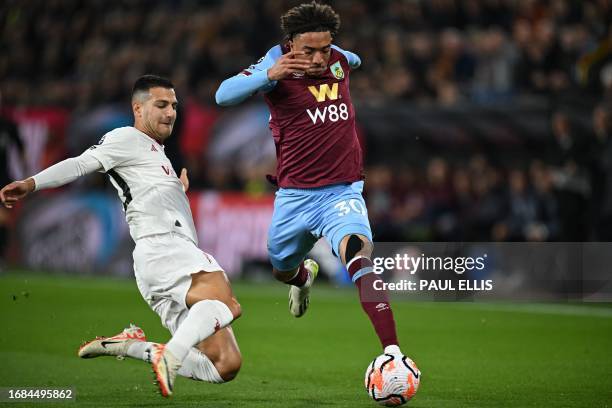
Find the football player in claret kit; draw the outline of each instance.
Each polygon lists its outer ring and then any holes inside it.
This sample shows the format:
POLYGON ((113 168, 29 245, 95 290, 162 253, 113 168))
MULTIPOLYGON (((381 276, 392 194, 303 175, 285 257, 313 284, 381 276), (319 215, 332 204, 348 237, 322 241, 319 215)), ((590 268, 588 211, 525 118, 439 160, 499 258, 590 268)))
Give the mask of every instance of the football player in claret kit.
POLYGON ((170 136, 176 119, 177 100, 173 84, 167 79, 147 74, 135 82, 132 95, 132 106, 135 119, 135 126, 118 128, 106 133, 100 142, 77 157, 62 161, 25 180, 10 183, 0 191, 0 198, 8 209, 31 192, 63 185, 81 176, 98 171, 106 173, 117 190, 125 211, 130 233, 136 244, 133 256, 137 286, 145 300, 160 317, 163 325, 173 334, 168 344, 148 342, 142 329, 132 325, 119 334, 111 337, 99 337, 79 347, 78 355, 84 359, 106 355, 131 357, 150 362, 161 394, 166 397, 172 395, 176 374, 214 384, 232 380, 241 367, 241 355, 230 325, 241 313, 241 308, 234 296, 227 277, 214 258, 197 247, 197 236, 187 196, 188 181, 185 169, 177 176, 164 152, 164 140, 170 136))
POLYGON ((284 42, 271 48, 260 61, 222 83, 216 93, 216 102, 223 106, 237 104, 260 91, 270 109, 270 127, 277 152, 277 176, 268 178, 278 185, 268 240, 268 250, 275 278, 290 285, 289 310, 296 317, 303 316, 309 305, 309 293, 319 265, 305 257, 319 237, 326 237, 335 255, 340 258, 358 288, 361 304, 370 319, 386 353, 400 354, 392 310, 385 292, 373 290, 373 282, 380 278, 373 274, 372 251, 372 235, 363 198, 362 152, 355 129, 355 114, 349 90, 350 73, 362 64, 358 55, 342 49, 332 43, 340 25, 339 17, 330 6, 312 2, 294 7, 281 17, 281 27, 285 36, 284 42))

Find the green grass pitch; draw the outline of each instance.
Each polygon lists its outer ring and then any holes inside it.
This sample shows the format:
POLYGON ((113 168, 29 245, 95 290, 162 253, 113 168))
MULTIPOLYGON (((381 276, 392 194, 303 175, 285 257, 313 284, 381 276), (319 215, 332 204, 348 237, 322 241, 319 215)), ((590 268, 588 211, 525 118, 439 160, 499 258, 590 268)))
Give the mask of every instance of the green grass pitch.
MULTIPOLYGON (((77 358, 76 350, 80 343, 97 335, 113 335, 132 321, 141 326, 152 341, 167 341, 168 334, 141 298, 133 281, 34 275, 22 272, 0 276, 0 387, 75 387, 77 402, 43 403, 0 403, 1 406, 171 407, 376 407, 365 393, 363 379, 366 366, 380 351, 379 344, 352 290, 320 286, 315 288, 309 313, 299 320, 289 316, 286 301, 286 288, 279 284, 270 285, 238 283, 234 285, 245 314, 233 325, 245 360, 236 381, 227 384, 215 385, 178 378, 173 399, 165 400, 156 394, 148 364, 139 361, 108 358, 82 360, 77 358)), ((421 407, 612 407, 612 307, 605 305, 477 304, 394 301, 394 309, 402 348, 418 365, 423 375, 420 390, 408 406, 421 407)))

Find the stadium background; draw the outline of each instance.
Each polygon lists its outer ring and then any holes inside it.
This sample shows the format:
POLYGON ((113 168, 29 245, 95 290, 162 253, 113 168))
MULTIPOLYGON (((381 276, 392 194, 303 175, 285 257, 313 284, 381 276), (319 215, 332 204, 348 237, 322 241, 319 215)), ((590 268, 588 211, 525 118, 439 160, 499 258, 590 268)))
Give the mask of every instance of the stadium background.
MULTIPOLYGON (((334 1, 343 23, 337 43, 360 54, 364 64, 352 77, 351 90, 366 158, 366 196, 376 241, 609 241, 612 228, 612 144, 609 138, 610 112, 607 100, 612 84, 610 21, 612 7, 609 1, 474 0, 470 1, 436 0, 428 1, 334 1)), ((177 170, 189 168, 192 204, 203 247, 216 254, 232 274, 240 274, 249 260, 265 261, 265 237, 273 191, 264 176, 275 171, 274 147, 267 128, 268 111, 259 96, 236 108, 222 109, 214 105, 214 92, 220 81, 256 61, 281 38, 277 23, 281 12, 297 2, 275 0, 263 1, 43 1, 5 1, 0 9, 2 37, 0 67, 3 116, 16 122, 23 147, 2 145, 11 179, 30 175, 59 160, 77 155, 114 127, 132 124, 128 93, 135 78, 145 72, 167 75, 175 82, 180 101, 179 118, 166 150, 177 170)), ((102 271, 130 275, 130 242, 114 192, 99 174, 54 192, 43 192, 10 215, 2 211, 4 263, 77 271, 102 271)))
MULTIPOLYGON (((403 294, 395 296, 394 307, 402 347, 419 365, 425 376, 413 406, 472 407, 608 407, 612 398, 610 378, 612 325, 610 303, 567 304, 567 300, 612 300, 610 238, 612 222, 612 147, 609 97, 612 89, 612 2, 607 0, 386 0, 331 1, 343 21, 337 43, 360 54, 364 65, 350 77, 366 165, 366 198, 376 241, 383 250, 456 256, 489 253, 488 269, 474 278, 496 280, 496 302, 475 302, 481 295, 438 294, 421 302, 403 294), (545 304, 517 300, 552 301, 545 304)), ((81 340, 114 333, 130 321, 140 324, 151 339, 166 341, 168 334, 142 300, 132 279, 131 241, 117 195, 102 175, 92 175, 58 190, 38 192, 12 211, 0 210, 0 358, 3 362, 0 386, 76 387, 78 406, 180 406, 251 407, 372 406, 363 392, 362 374, 368 361, 381 351, 357 300, 344 272, 324 246, 315 250, 330 285, 318 283, 311 312, 297 322, 285 310, 286 287, 270 281, 265 244, 274 191, 263 176, 275 170, 274 147, 267 128, 268 111, 259 96, 233 109, 214 106, 214 92, 220 81, 258 60, 279 39, 278 16, 299 1, 7 0, 0 3, 0 78, 1 105, 0 174, 4 182, 32 174, 64 158, 79 154, 112 128, 132 124, 128 95, 134 79, 146 72, 167 75, 175 82, 180 103, 178 121, 165 150, 177 169, 188 167, 191 183, 190 198, 202 248, 213 253, 229 273, 245 314, 234 326, 245 360, 239 380, 219 387, 179 379, 175 401, 162 401, 153 393, 141 361, 79 361, 73 351, 81 340), (6 143, 14 123, 22 143, 6 143)))

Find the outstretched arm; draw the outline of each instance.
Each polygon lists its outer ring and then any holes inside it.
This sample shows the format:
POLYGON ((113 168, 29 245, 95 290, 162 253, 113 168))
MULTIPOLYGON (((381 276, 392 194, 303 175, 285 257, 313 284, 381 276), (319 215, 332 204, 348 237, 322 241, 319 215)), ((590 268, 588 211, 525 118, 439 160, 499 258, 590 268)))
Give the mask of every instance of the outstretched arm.
POLYGON ((32 177, 19 181, 12 182, 0 190, 0 199, 6 208, 12 208, 15 203, 34 191, 49 188, 57 187, 71 182, 81 176, 103 169, 102 164, 94 157, 86 153, 80 156, 62 161, 44 170, 32 177))
POLYGON ((250 74, 241 73, 237 75, 227 79, 222 82, 215 95, 216 103, 221 106, 229 106, 237 104, 243 101, 257 92, 272 88, 275 84, 267 77, 267 70, 263 70, 254 72, 250 74))

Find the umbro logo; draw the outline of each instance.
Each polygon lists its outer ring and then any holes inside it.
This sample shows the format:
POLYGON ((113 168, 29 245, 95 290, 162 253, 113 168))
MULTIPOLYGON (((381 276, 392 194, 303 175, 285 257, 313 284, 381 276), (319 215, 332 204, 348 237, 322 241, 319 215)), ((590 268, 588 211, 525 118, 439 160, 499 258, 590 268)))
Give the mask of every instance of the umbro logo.
POLYGON ((388 304, 386 303, 380 303, 376 305, 376 310, 379 312, 381 312, 385 310, 389 310, 390 308, 388 304))
POLYGON ((154 145, 151 145, 151 151, 153 151, 157 152, 158 151, 154 145))

